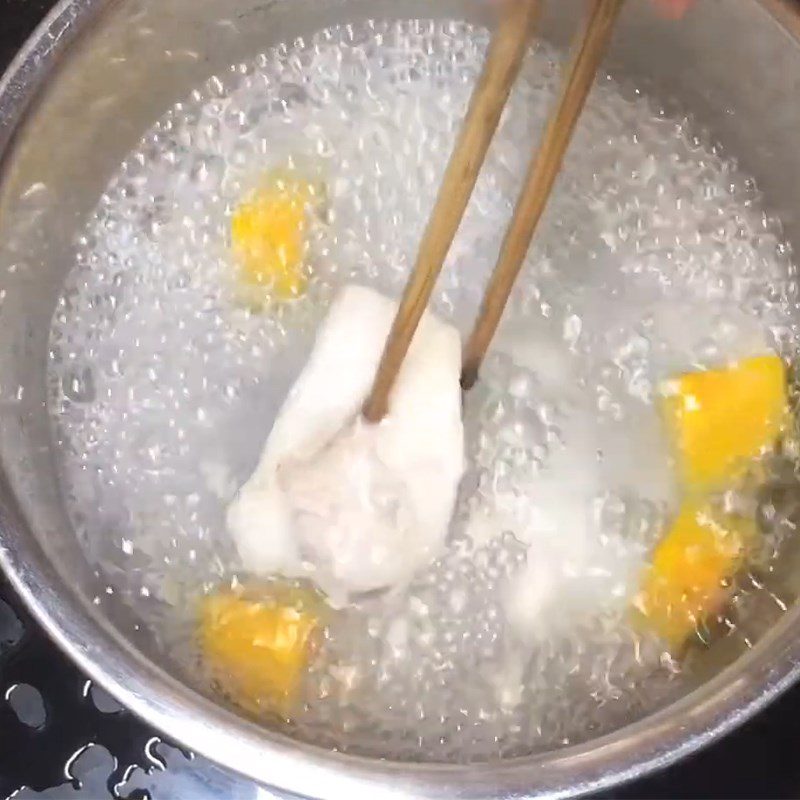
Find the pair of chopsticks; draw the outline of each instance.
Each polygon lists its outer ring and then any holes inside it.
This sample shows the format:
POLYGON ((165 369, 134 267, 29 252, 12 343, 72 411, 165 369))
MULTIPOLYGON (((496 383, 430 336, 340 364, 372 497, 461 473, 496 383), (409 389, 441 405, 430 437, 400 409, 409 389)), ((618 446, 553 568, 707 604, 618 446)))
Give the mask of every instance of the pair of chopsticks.
MULTIPOLYGON (((417 260, 404 292, 369 395, 362 411, 369 422, 379 422, 389 411, 389 396, 467 207, 512 88, 518 76, 541 6, 541 0, 507 0, 498 28, 492 37, 486 62, 442 182, 440 190, 419 249, 417 260)), ((461 384, 465 392, 475 385, 483 359, 493 338, 551 192, 624 0, 590 0, 591 8, 574 46, 557 106, 546 127, 540 147, 533 158, 500 251, 500 255, 485 292, 478 318, 465 348, 461 384)))

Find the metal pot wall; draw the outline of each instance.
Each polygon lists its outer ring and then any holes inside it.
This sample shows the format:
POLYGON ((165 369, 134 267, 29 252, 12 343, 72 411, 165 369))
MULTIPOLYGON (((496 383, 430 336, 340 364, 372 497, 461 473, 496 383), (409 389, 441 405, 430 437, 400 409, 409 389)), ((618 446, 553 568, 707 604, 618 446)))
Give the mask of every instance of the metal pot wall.
MULTIPOLYGON (((59 289, 73 258, 73 239, 117 164, 164 110, 217 70, 253 56, 272 44, 334 22, 363 17, 482 17, 482 0, 63 0, 41 26, 0 83, 0 349, 0 563, 39 621, 80 666, 127 706, 175 740, 244 775, 296 794, 317 798, 427 797, 498 798, 579 794, 631 778, 685 756, 731 728, 771 700, 800 675, 799 609, 791 610, 757 645, 676 704, 598 740, 533 757, 472 766, 393 763, 330 753, 261 728, 191 690, 112 596, 95 603, 103 591, 76 544, 59 496, 45 401, 47 332, 59 289)), ((771 210, 783 218, 787 238, 800 246, 800 11, 786 0, 702 0, 685 21, 667 24, 659 19, 645 0, 631 0, 625 10, 608 63, 613 71, 642 85, 666 106, 691 113, 700 125, 707 126, 756 178, 771 210)), ((583 6, 576 0, 550 0, 541 35, 565 44, 583 6)), ((787 564, 783 578, 795 595, 800 587, 800 565, 787 564)))

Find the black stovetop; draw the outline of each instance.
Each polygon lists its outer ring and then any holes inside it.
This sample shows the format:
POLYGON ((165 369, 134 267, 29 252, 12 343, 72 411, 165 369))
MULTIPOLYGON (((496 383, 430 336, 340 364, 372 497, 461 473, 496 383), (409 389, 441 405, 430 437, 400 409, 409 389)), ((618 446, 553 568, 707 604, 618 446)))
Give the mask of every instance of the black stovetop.
MULTIPOLYGON (((167 743, 82 676, 25 613, 10 587, 0 575, 0 800, 27 786, 16 797, 72 798, 79 800, 112 796, 136 798, 210 800, 240 798, 269 798, 271 794, 167 743)), ((789 693, 739 731, 695 757, 667 771, 607 795, 616 798, 800 798, 800 686, 789 693)), ((51 6, 54 0, 0 0, 0 71, 51 6)))

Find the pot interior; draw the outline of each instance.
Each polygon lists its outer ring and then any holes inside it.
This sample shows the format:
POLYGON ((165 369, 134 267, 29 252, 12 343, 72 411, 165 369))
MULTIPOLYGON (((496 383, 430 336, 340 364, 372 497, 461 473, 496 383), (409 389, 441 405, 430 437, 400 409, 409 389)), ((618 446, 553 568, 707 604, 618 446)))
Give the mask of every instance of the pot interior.
MULTIPOLYGON (((315 674, 327 702, 288 723, 223 698, 197 664, 194 607, 202 593, 243 574, 213 484, 228 499, 249 473, 333 290, 349 277, 397 295, 417 243, 440 169, 488 40, 484 3, 467 0, 177 0, 104 3, 63 22, 71 46, 44 63, 3 155, 0 189, 0 319, 0 417, 3 465, 18 524, 4 533, 9 550, 37 547, 53 571, 54 593, 68 593, 90 620, 172 677, 240 714, 306 743, 394 761, 485 762, 554 751, 613 733, 699 690, 707 698, 745 678, 754 653, 776 659, 793 624, 800 575, 795 530, 798 502, 791 424, 784 427, 784 448, 749 495, 745 515, 761 527, 757 552, 736 576, 735 595, 685 648, 642 656, 636 625, 625 623, 610 644, 593 620, 530 666, 529 652, 547 650, 541 640, 496 644, 503 573, 524 560, 520 543, 507 537, 485 546, 492 580, 464 571, 464 581, 487 582, 466 613, 455 603, 449 630, 426 629, 429 609, 442 613, 441 586, 469 595, 474 587, 446 583, 465 563, 445 558, 408 608, 398 601, 371 639, 362 629, 370 607, 336 629, 337 663, 315 674), (227 221, 262 170, 290 162, 324 177, 332 209, 316 242, 324 253, 312 296, 320 306, 269 320, 240 309, 226 318, 227 221), (417 673, 372 656, 385 672, 365 677, 362 697, 349 712, 346 686, 360 664, 346 659, 348 638, 411 651, 398 659, 421 659, 417 673), (177 396, 172 427, 152 409, 167 387, 177 396), (197 340, 178 323, 195 324, 199 314, 216 315, 217 327, 197 323, 197 340), (483 652, 451 643, 486 635, 483 652), (567 697, 573 710, 540 700, 547 693, 567 697), (581 649, 600 647, 603 659, 587 664, 581 649), (291 351, 277 353, 275 341, 297 335, 291 351), (184 357, 169 354, 204 341, 184 357), (230 404, 215 403, 230 388, 230 404)), ((687 288, 670 296, 673 329, 691 330, 695 341, 732 325, 732 352, 716 351, 710 362, 737 359, 754 325, 790 365, 796 356, 797 311, 792 242, 800 237, 800 154, 796 146, 800 61, 797 42, 780 22, 794 19, 780 4, 705 0, 680 22, 662 21, 646 3, 628 3, 556 195, 530 257, 527 301, 555 291, 557 327, 574 346, 592 325, 622 335, 645 323, 628 288, 650 270, 687 288), (608 291, 611 272, 625 301, 600 313, 585 297, 608 291)), ((558 85, 558 71, 583 4, 548 3, 539 34, 479 193, 480 206, 468 220, 480 234, 458 240, 435 309, 468 330, 534 139, 558 85)), ((636 519, 664 518, 640 543, 650 553, 686 500, 673 482, 636 519)), ((479 416, 511 380, 501 359, 488 363, 479 416)), ((634 348, 649 336, 622 336, 616 368, 623 377, 634 348)), ((553 488, 562 507, 583 499, 579 478, 553 488)), ((634 416, 617 429, 642 442, 648 425, 634 416)), ((522 329, 533 340, 552 328, 544 312, 542 326, 522 329)), ((603 385, 604 377, 589 372, 586 393, 603 385)), ((581 616, 565 599, 563 616, 581 616)), ((531 316, 522 298, 518 318, 531 316)))

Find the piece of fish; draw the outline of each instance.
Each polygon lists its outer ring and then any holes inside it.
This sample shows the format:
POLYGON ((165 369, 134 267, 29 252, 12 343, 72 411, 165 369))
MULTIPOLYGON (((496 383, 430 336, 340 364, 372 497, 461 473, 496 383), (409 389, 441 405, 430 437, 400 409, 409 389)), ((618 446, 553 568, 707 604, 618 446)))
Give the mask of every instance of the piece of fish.
POLYGON ((337 604, 354 594, 400 587, 442 551, 464 467, 464 441, 460 386, 461 346, 458 331, 429 313, 423 317, 391 396, 389 416, 376 426, 365 422, 360 415, 397 308, 397 303, 366 287, 348 286, 338 295, 320 329, 309 360, 285 402, 268 437, 260 463, 228 509, 228 525, 245 567, 257 575, 308 576, 337 604))

